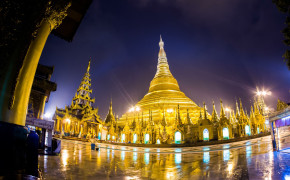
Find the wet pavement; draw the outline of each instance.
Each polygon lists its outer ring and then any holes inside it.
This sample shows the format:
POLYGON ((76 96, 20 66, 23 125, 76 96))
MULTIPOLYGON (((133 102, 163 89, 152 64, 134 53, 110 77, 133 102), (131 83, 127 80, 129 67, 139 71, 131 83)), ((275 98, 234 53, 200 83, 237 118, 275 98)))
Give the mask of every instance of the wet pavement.
POLYGON ((39 156, 39 163, 45 179, 256 179, 281 179, 290 180, 290 132, 286 132, 280 135, 280 148, 283 151, 273 152, 270 136, 244 141, 227 144, 222 144, 209 146, 176 148, 155 148, 133 147, 104 144, 98 144, 100 151, 91 151, 89 143, 67 140, 62 140, 62 150, 60 156, 39 156))

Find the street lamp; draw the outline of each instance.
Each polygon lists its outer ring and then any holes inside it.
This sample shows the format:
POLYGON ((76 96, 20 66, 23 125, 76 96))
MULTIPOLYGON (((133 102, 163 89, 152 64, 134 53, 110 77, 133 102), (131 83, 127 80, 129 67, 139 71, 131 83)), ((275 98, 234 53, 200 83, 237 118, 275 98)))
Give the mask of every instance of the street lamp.
POLYGON ((257 89, 256 94, 258 96, 262 96, 271 95, 272 93, 273 92, 264 90, 260 91, 257 89))

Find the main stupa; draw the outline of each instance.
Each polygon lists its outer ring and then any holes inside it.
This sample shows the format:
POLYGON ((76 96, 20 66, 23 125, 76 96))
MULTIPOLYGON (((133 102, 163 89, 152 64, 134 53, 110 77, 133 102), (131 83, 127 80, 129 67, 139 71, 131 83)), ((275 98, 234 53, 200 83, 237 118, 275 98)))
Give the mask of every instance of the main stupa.
POLYGON ((191 120, 194 125, 198 120, 203 109, 198 106, 180 90, 177 80, 175 79, 170 71, 169 66, 164 48, 164 43, 162 40, 161 36, 160 36, 158 60, 157 71, 152 81, 151 81, 148 93, 135 105, 131 107, 129 111, 122 115, 119 122, 119 126, 124 126, 126 122, 130 123, 136 120, 136 123, 149 121, 151 118, 156 124, 159 121, 166 120, 166 125, 174 124, 174 123, 179 115, 182 122, 185 122, 189 116, 191 120))

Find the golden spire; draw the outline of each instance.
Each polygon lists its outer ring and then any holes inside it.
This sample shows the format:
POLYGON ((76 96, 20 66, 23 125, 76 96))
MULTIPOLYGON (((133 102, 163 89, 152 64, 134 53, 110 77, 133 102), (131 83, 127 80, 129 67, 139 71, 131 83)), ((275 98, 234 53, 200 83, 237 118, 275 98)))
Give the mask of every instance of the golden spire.
POLYGON ((239 98, 240 104, 240 115, 243 116, 245 115, 242 104, 241 98, 239 98))
POLYGON ((203 108, 200 108, 200 113, 199 120, 203 119, 202 118, 202 113, 201 109, 203 108))
POLYGON ((161 35, 159 45, 160 48, 158 56, 158 60, 157 71, 155 75, 153 80, 152 80, 150 85, 149 92, 157 91, 162 90, 175 90, 180 91, 179 88, 179 86, 176 79, 173 76, 170 71, 169 66, 167 60, 166 54, 164 48, 164 43, 162 40, 161 35))
POLYGON ((236 99, 236 116, 237 118, 241 115, 240 114, 238 103, 236 99))
POLYGON ((223 106, 221 98, 220 100, 220 104, 221 108, 220 117, 223 118, 225 117, 225 112, 223 106))
POLYGON ((89 73, 90 67, 91 58, 90 57, 87 69, 87 73, 89 73))
POLYGON ((203 102, 204 110, 204 119, 207 119, 207 113, 206 110, 207 112, 205 102, 203 102))
POLYGON ((165 54, 164 45, 164 41, 163 43, 162 38, 160 34, 160 40, 159 44, 160 50, 158 56, 158 62, 166 62, 167 64, 166 52, 165 54))
POLYGON ((214 121, 218 121, 218 117, 215 106, 214 101, 213 102, 213 106, 212 119, 214 121))

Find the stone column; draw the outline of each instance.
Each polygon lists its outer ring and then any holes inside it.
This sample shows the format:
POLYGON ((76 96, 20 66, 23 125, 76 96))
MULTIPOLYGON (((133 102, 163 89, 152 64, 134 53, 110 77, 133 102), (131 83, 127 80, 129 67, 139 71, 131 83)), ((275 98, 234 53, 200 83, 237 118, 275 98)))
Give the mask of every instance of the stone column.
MULTIPOLYGON (((7 60, 6 59, 7 69, 3 74, 4 76, 0 77, 0 85, 1 89, 0 98, 0 144, 2 145, 0 149, 0 176, 9 173, 15 174, 24 169, 25 163, 25 146, 27 135, 27 131, 25 127, 27 109, 32 85, 38 63, 47 39, 52 29, 61 23, 62 19, 66 16, 65 12, 69 6, 62 8, 63 12, 56 11, 52 8, 47 7, 52 17, 42 19, 38 30, 35 39, 32 40, 25 55, 24 59, 18 59, 16 63, 17 58, 21 57, 20 54, 11 54, 11 59, 7 60), (16 65, 20 63, 20 69, 15 68, 16 65), (16 83, 13 83, 16 79, 16 83)), ((36 26, 36 24, 30 23, 25 24, 29 26, 36 26)), ((19 45, 24 42, 19 41, 19 45)), ((20 49, 26 47, 16 47, 20 49)), ((20 52, 16 48, 15 52, 20 52)))

